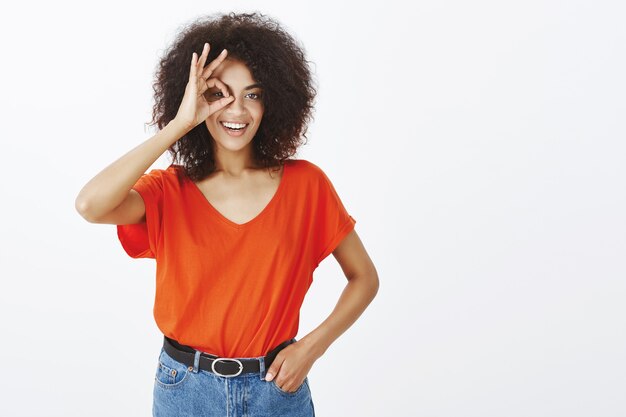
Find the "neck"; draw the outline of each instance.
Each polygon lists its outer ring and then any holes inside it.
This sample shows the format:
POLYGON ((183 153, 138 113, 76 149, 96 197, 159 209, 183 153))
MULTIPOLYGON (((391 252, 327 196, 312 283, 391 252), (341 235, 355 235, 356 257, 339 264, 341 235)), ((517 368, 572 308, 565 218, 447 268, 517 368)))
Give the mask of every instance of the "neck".
POLYGON ((247 146, 238 151, 232 151, 218 147, 214 148, 215 161, 216 171, 220 171, 230 176, 237 177, 241 176, 245 172, 249 170, 259 169, 252 156, 252 150, 251 146, 247 146))

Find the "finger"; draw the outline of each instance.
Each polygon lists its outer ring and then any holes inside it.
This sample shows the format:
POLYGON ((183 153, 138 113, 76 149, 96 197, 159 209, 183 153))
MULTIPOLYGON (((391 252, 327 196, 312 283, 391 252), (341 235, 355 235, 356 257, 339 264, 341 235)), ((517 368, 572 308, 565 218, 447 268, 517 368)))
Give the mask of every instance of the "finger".
POLYGON ((295 388, 299 386, 294 383, 292 382, 294 381, 288 381, 283 378, 283 380, 279 382, 279 381, 278 377, 275 377, 275 381, 276 385, 280 387, 283 391, 290 392, 296 391, 295 390, 295 388))
POLYGON ((235 99, 231 96, 232 97, 226 97, 212 103, 209 103, 209 113, 212 114, 224 107, 234 100, 235 99))
MULTIPOLYGON (((284 381, 283 385, 279 387, 285 391, 291 392, 295 392, 304 382, 304 378, 300 380, 296 380, 292 379, 291 381, 284 381)), ((278 386, 278 379, 274 380, 278 386)))
POLYGON ((212 73, 223 61, 226 57, 227 55, 227 51, 225 48, 207 67, 202 70, 201 75, 205 79, 209 77, 212 73))
POLYGON ((278 375, 278 373, 284 360, 283 358, 278 355, 277 355, 272 364, 267 370, 265 380, 270 381, 278 375))
POLYGON ((189 80, 194 80, 196 77, 196 55, 195 51, 192 55, 191 63, 190 68, 189 80))
POLYGON ((202 70, 206 61, 210 47, 208 43, 208 42, 204 44, 201 56, 200 57, 198 64, 198 69, 202 70))
MULTIPOLYGON (((279 387, 284 391, 289 392, 293 392, 292 385, 286 382, 279 387)), ((276 380, 277 386, 278 384, 278 380, 276 380)))

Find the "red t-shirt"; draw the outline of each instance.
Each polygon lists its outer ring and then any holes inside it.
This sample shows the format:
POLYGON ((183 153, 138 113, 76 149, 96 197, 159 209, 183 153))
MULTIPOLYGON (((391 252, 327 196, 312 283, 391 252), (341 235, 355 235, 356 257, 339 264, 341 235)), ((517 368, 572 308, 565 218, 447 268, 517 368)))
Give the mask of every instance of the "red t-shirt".
POLYGON ((226 218, 211 205, 197 186, 184 172, 181 166, 172 164, 166 169, 154 169, 142 175, 133 187, 143 198, 146 209, 146 222, 117 226, 118 237, 126 253, 133 258, 156 258, 156 293, 153 313, 157 325, 164 335, 202 351, 224 357, 261 357, 285 340, 296 337, 299 323, 299 311, 313 278, 313 272, 322 260, 330 254, 353 228, 356 222, 347 212, 330 180, 318 166, 305 159, 287 160, 277 191, 262 212, 245 224, 237 224, 226 218))

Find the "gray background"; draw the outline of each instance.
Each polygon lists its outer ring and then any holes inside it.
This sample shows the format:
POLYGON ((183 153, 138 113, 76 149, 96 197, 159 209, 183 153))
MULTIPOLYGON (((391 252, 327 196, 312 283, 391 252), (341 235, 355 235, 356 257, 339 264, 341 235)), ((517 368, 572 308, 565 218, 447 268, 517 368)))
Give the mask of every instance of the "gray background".
MULTIPOLYGON (((1 414, 8 416, 149 416, 156 359, 163 340, 152 318, 155 261, 130 259, 122 250, 114 225, 89 224, 73 208, 79 189, 103 168, 155 133, 143 125, 150 120, 153 74, 157 60, 179 26, 202 13, 259 10, 278 19, 304 44, 320 87, 308 144, 297 155, 321 166, 334 183, 378 269, 381 283, 378 296, 356 323, 315 363, 308 376, 318 416, 379 416, 402 415, 437 417, 626 416, 625 251, 626 247, 625 42, 625 5, 617 1, 509 1, 353 2, 303 3, 267 1, 259 2, 230 1, 225 9, 208 2, 33 2, 0 6, 0 33, 2 40, 1 93, 3 165, 0 247, 1 414)), ((299 338, 317 326, 331 312, 346 282, 332 255, 319 266, 302 310, 299 338)), ((153 167, 166 167, 170 161, 164 155, 153 167)))

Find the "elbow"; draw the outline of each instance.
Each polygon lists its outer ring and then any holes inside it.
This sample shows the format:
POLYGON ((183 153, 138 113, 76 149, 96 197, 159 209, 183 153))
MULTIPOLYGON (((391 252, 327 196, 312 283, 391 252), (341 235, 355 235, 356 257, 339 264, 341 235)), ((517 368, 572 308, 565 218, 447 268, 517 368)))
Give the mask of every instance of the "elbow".
POLYGON ((88 205, 86 201, 84 201, 78 197, 75 200, 75 202, 74 206, 76 211, 84 218, 86 218, 86 216, 88 205))
POLYGON ((377 294, 380 286, 380 282, 377 270, 372 263, 368 271, 365 275, 367 278, 367 282, 371 292, 372 300, 377 294))
POLYGON ((372 291, 372 299, 377 295, 379 288, 380 284, 378 275, 376 271, 374 271, 372 278, 370 278, 371 285, 372 291))
POLYGON ((96 221, 94 217, 90 214, 90 207, 89 202, 85 200, 80 198, 80 196, 76 198, 75 203, 75 210, 87 221, 91 223, 96 223, 96 221))
POLYGON ((377 294, 380 286, 378 274, 376 270, 373 268, 358 274, 354 274, 349 277, 349 281, 357 282, 365 288, 367 288, 372 300, 377 294))

